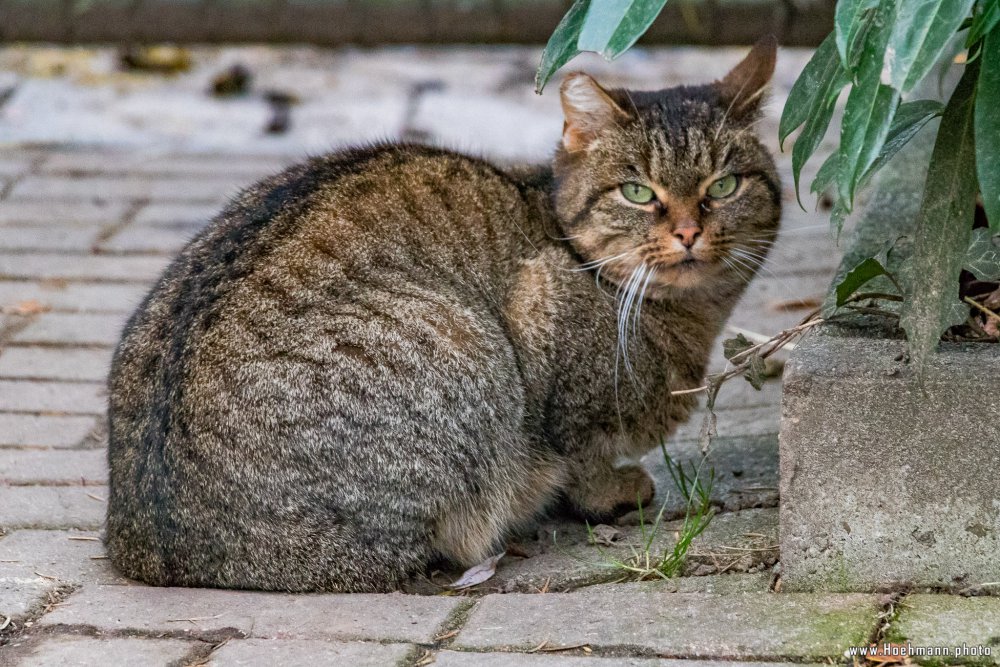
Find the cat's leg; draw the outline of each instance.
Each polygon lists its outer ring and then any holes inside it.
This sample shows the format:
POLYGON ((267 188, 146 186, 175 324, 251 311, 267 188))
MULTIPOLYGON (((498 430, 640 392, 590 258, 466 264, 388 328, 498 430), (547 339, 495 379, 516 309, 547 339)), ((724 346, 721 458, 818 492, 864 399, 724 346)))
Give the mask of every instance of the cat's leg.
POLYGON ((574 452, 568 459, 568 481, 564 489, 564 495, 573 511, 590 520, 608 520, 636 509, 638 505, 646 506, 652 501, 655 491, 655 485, 650 475, 637 460, 623 457, 614 447, 602 447, 600 442, 592 448, 574 452))

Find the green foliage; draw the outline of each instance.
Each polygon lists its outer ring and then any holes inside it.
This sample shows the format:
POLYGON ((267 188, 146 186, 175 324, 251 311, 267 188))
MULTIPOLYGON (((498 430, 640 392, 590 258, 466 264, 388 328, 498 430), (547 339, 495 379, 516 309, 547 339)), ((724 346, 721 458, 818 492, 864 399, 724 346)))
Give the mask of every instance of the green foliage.
POLYGON ((606 60, 613 60, 629 49, 650 26, 665 4, 667 0, 575 0, 573 5, 561 21, 546 46, 536 76, 536 90, 540 92, 554 73, 582 51, 599 52, 606 60))
POLYGON ((972 239, 963 261, 963 267, 974 275, 977 279, 985 281, 1000 281, 1000 234, 995 234, 989 229, 973 229, 972 234, 972 239))
POLYGON ((840 307, 846 304, 851 296, 855 294, 860 287, 877 277, 888 275, 886 269, 877 258, 869 258, 864 260, 847 273, 843 280, 836 286, 836 306, 840 307))
MULTIPOLYGON (((978 178, 984 206, 991 229, 995 232, 1000 232, 1000 29, 994 20, 994 27, 986 37, 980 57, 981 63, 975 114, 976 158, 978 178)), ((993 0, 992 7, 1000 7, 1000 0, 993 0)), ((1000 8, 993 12, 1000 17, 1000 8)))
MULTIPOLYGON (((822 143, 832 121, 838 96, 848 87, 838 148, 820 168, 809 190, 835 194, 831 222, 838 231, 854 205, 856 193, 931 120, 945 112, 930 163, 910 261, 891 276, 875 257, 855 268, 838 288, 837 300, 841 303, 875 275, 884 275, 900 283, 904 294, 900 321, 907 334, 913 359, 921 366, 947 327, 963 320, 969 309, 958 301, 958 275, 964 263, 992 276, 985 263, 996 260, 977 233, 972 246, 984 251, 974 263, 967 259, 976 193, 980 193, 992 232, 1000 232, 1000 0, 837 0, 832 34, 820 45, 792 87, 779 123, 779 145, 799 129, 792 151, 792 171, 797 198, 802 169, 822 143), (965 43, 965 74, 945 108, 935 100, 902 100, 942 59, 952 56, 965 43)), ((576 0, 545 49, 537 80, 539 90, 557 69, 582 50, 597 51, 609 59, 620 55, 648 28, 666 0, 576 0)), ((754 383, 760 379, 751 367, 746 378, 754 383)), ((726 354, 741 353, 736 346, 726 354)))
POLYGON ((974 104, 979 61, 969 64, 944 112, 933 151, 920 212, 917 220, 912 254, 904 265, 902 274, 908 291, 900 313, 900 324, 906 332, 910 345, 910 355, 919 369, 935 349, 942 333, 952 326, 964 322, 969 310, 959 301, 959 277, 970 241, 977 189, 976 184, 974 118, 974 104))
MULTIPOLYGON (((648 521, 641 503, 637 504, 640 532, 640 544, 631 546, 631 555, 627 558, 621 558, 602 550, 601 555, 605 566, 618 570, 635 579, 670 578, 682 575, 692 542, 708 527, 714 515, 711 499, 715 476, 714 468, 703 472, 705 461, 704 456, 696 465, 692 463, 686 469, 683 463, 673 461, 661 442, 665 465, 676 489, 685 501, 684 518, 673 545, 661 553, 656 552, 654 542, 661 529, 666 503, 662 505, 652 522, 648 521)), ((601 545, 588 523, 587 529, 590 544, 601 545)))

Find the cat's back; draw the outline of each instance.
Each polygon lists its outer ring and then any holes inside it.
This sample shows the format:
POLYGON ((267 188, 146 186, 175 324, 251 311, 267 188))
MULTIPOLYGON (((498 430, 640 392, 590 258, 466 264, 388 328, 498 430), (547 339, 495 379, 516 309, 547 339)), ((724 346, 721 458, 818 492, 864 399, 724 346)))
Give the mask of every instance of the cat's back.
POLYGON ((497 308, 520 261, 544 236, 539 219, 545 194, 481 160, 429 147, 389 144, 335 153, 297 165, 246 190, 182 251, 129 322, 115 356, 110 377, 111 442, 154 452, 170 433, 184 433, 205 420, 208 405, 232 415, 234 403, 279 405, 329 391, 331 383, 360 382, 359 391, 372 382, 383 383, 376 374, 442 363, 509 356, 497 308))

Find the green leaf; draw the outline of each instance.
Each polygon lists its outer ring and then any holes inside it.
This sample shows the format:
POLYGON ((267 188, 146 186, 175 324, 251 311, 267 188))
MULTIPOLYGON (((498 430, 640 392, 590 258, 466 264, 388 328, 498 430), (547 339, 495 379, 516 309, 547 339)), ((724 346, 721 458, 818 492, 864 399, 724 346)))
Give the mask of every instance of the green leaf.
POLYGON ((1000 27, 988 34, 980 57, 981 69, 978 85, 975 114, 975 126, 977 173, 985 211, 991 229, 995 232, 1000 232, 1000 27))
POLYGON ((985 0, 979 4, 978 10, 973 19, 966 42, 966 48, 971 46, 993 30, 1000 22, 1000 0, 985 0))
POLYGON ((811 117, 814 108, 828 103, 831 109, 840 90, 848 81, 846 73, 837 55, 835 37, 831 33, 819 46, 791 88, 779 122, 779 145, 782 151, 785 139, 811 117), (840 85, 833 89, 833 82, 840 82, 840 85))
POLYGON ((977 189, 976 178, 974 125, 974 102, 979 65, 977 61, 968 65, 944 111, 932 154, 921 206, 915 227, 912 255, 903 266, 903 277, 908 291, 900 312, 900 324, 907 334, 911 358, 921 372, 928 357, 935 349, 942 333, 951 326, 963 322, 969 311, 959 300, 959 277, 970 241, 977 189))
POLYGON ((590 0, 576 0, 557 26, 543 51, 535 79, 536 87, 536 93, 540 94, 551 77, 556 71, 581 52, 577 45, 580 32, 589 9, 590 0))
POLYGON ((873 257, 864 260, 848 272, 843 279, 836 287, 836 307, 842 307, 858 289, 871 280, 879 276, 889 275, 882 263, 873 257))
POLYGON ((811 192, 818 195, 826 191, 833 183, 839 170, 838 153, 832 153, 823 163, 815 176, 810 188, 811 192))
POLYGON ((882 57, 888 35, 882 27, 890 21, 894 7, 894 0, 881 0, 877 13, 873 30, 868 34, 857 68, 857 77, 846 103, 841 128, 839 153, 838 193, 849 209, 853 206, 854 195, 861 179, 876 159, 885 141, 899 102, 899 93, 892 88, 880 83, 882 57))
POLYGON ((858 55, 858 48, 863 42, 867 30, 870 26, 880 0, 839 0, 836 5, 835 12, 835 34, 837 49, 844 67, 851 68, 856 64, 858 55))
POLYGON ((885 52, 881 79, 884 84, 891 86, 899 92, 908 92, 930 71, 972 8, 975 0, 903 0, 899 5, 885 52))
POLYGON ((939 102, 932 100, 920 100, 901 104, 897 109, 884 143, 878 155, 859 183, 859 187, 868 182, 878 170, 891 160, 929 121, 942 113, 944 106, 939 102))
POLYGON ((972 230, 972 239, 964 259, 964 268, 972 273, 977 279, 985 281, 995 281, 1000 280, 1000 234, 995 234, 987 229, 980 228, 972 230))
POLYGON ((628 50, 651 25, 665 4, 667 0, 603 0, 591 4, 580 32, 577 47, 582 51, 592 51, 600 53, 606 60, 612 60, 628 50))
POLYGON ((755 345, 742 334, 738 334, 735 338, 725 340, 723 343, 723 349, 724 355, 727 360, 731 360, 736 355, 744 352, 755 345))
POLYGON ((753 354, 749 360, 749 365, 744 373, 744 377, 757 391, 761 390, 763 385, 767 378, 766 365, 762 357, 758 354, 753 354))
POLYGON ((799 181, 802 168, 822 142, 833 116, 837 97, 842 89, 849 81, 847 72, 840 62, 833 35, 829 35, 822 43, 793 86, 785 105, 779 127, 779 141, 781 142, 800 125, 805 124, 794 144, 792 152, 792 167, 796 195, 799 199, 799 181))
POLYGON ((601 0, 595 3, 588 0, 576 0, 559 24, 545 47, 536 76, 536 92, 540 93, 553 74, 582 51, 591 51, 599 53, 607 60, 612 60, 628 50, 650 26, 662 9, 667 0, 601 0))

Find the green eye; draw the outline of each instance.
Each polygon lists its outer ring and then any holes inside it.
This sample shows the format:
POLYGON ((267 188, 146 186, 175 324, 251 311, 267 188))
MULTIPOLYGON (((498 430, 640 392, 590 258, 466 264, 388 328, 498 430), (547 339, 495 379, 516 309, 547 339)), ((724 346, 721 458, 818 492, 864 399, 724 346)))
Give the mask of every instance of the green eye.
POLYGON ((707 190, 707 195, 712 198, 719 199, 727 197, 733 194, 739 185, 739 178, 735 175, 730 174, 717 180, 710 185, 707 190))
POLYGON ((652 189, 646 186, 636 183, 626 183, 621 186, 621 191, 624 197, 629 201, 636 204, 646 204, 652 201, 655 195, 652 189))

